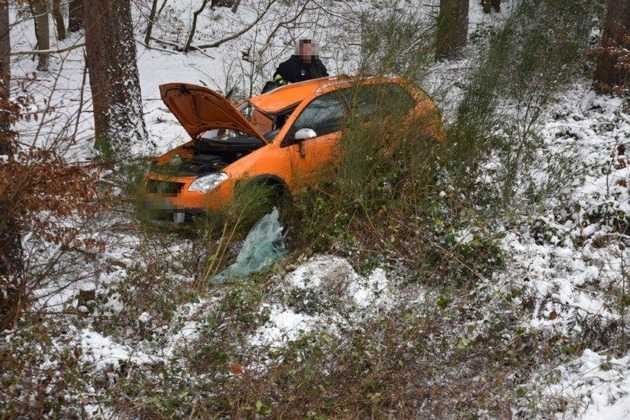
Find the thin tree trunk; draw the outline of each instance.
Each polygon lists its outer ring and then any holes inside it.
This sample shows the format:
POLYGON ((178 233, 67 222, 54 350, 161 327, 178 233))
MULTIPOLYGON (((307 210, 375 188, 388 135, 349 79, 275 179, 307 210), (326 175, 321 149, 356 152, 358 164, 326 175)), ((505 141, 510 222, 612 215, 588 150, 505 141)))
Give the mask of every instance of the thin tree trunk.
POLYGON ((3 196, 4 192, 0 190, 0 331, 13 327, 18 316, 24 305, 25 287, 23 275, 22 250, 20 234, 14 221, 10 213, 10 206, 3 196))
POLYGON ((441 0, 438 21, 436 49, 436 57, 438 60, 455 58, 466 44, 467 40, 468 26, 468 16, 469 0, 441 0))
POLYGON ((186 44, 184 48, 184 51, 189 51, 193 42, 196 31, 197 20, 199 15, 205 8, 208 2, 208 0, 203 0, 203 2, 201 6, 195 11, 193 15, 193 19, 191 27, 188 38, 186 44))
POLYGON ((163 0, 161 5, 156 12, 157 0, 154 0, 152 6, 151 12, 147 26, 147 29, 145 35, 145 44, 148 48, 150 46, 150 42, 152 38, 152 33, 154 24, 158 19, 167 3, 168 0, 163 0))
POLYGON ((86 47, 86 56, 89 74, 95 123, 96 146, 106 158, 122 157, 130 151, 132 144, 146 141, 147 135, 143 115, 142 102, 136 57, 136 51, 129 0, 84 0, 85 10, 91 10, 84 15, 86 47))
POLYGON ((10 118, 8 110, 8 101, 10 97, 11 64, 10 57, 11 46, 10 41, 9 12, 8 4, 4 1, 0 1, 0 155, 8 154, 9 150, 9 143, 8 132, 10 128, 10 118))
POLYGON ((594 77, 596 87, 601 91, 607 92, 616 87, 622 86, 627 83, 628 71, 621 65, 624 61, 628 61, 628 55, 625 51, 630 45, 626 38, 630 35, 630 2, 627 0, 607 0, 607 11, 601 44, 602 50, 599 57, 594 77))
POLYGON ((76 32, 83 28, 83 0, 70 0, 69 5, 69 19, 68 30, 71 32, 76 32))
MULTIPOLYGON (((37 38, 37 50, 50 50, 49 22, 48 11, 48 0, 31 0, 31 10, 34 17, 36 40, 37 38)), ((49 53, 40 53, 38 56, 38 61, 37 70, 42 71, 47 71, 48 69, 49 53)))
POLYGON ((157 12, 157 8, 158 0, 153 0, 150 15, 148 19, 147 25, 144 42, 147 47, 150 45, 151 34, 152 32, 154 21, 156 18, 157 12))
POLYGON ((55 20, 57 35, 57 40, 64 40, 66 37, 66 32, 64 19, 63 14, 61 10, 61 0, 52 0, 52 13, 55 20))

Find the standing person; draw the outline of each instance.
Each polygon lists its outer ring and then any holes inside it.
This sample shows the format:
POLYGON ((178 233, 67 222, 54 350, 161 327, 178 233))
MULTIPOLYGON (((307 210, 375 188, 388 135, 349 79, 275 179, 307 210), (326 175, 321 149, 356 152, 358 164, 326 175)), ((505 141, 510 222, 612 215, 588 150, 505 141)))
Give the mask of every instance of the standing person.
POLYGON ((280 64, 274 75, 273 81, 267 83, 263 89, 263 93, 288 83, 293 83, 328 76, 327 69, 318 57, 313 41, 309 39, 303 39, 298 42, 297 54, 292 55, 289 59, 280 64))

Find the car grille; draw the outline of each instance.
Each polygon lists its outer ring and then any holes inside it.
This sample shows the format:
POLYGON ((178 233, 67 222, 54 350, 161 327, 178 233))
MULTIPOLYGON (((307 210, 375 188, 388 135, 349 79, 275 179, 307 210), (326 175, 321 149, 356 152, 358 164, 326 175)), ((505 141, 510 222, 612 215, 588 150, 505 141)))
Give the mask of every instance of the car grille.
POLYGON ((147 185, 147 190, 149 193, 153 193, 165 195, 177 195, 181 190, 184 185, 184 183, 168 181, 152 180, 148 180, 147 185))

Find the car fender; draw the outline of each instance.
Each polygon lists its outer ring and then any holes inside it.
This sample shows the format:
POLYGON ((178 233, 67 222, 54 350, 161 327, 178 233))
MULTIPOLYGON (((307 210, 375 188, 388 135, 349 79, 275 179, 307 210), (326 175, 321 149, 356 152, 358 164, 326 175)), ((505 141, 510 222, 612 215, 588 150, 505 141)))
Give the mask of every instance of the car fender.
POLYGON ((289 179, 286 178, 290 176, 290 163, 284 150, 272 144, 270 144, 247 155, 227 166, 224 170, 230 177, 240 182, 241 180, 250 179, 258 177, 268 177, 266 178, 281 180, 284 186, 290 185, 289 179))

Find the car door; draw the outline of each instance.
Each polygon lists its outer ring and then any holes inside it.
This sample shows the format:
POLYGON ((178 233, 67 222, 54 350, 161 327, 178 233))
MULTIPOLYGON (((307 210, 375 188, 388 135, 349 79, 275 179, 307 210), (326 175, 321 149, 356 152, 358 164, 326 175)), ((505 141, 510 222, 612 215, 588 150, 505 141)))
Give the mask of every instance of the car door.
POLYGON ((336 148, 339 142, 344 119, 347 109, 338 91, 334 91, 323 95, 316 98, 304 108, 289 131, 283 145, 287 149, 291 164, 293 181, 297 187, 304 187, 330 174, 332 170, 332 161, 336 153, 336 148), (315 133, 315 137, 299 141, 294 139, 296 133, 302 129, 312 129, 315 133))

